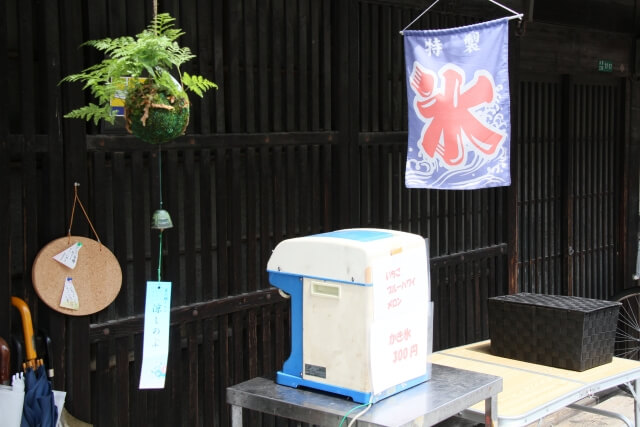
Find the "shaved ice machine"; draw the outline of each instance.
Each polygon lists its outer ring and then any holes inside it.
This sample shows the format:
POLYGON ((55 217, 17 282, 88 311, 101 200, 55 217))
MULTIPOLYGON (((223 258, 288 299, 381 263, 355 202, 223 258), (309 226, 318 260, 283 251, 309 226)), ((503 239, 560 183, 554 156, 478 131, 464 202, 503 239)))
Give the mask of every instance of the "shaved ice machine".
POLYGON ((364 228, 342 230, 285 240, 278 244, 267 263, 270 283, 291 297, 291 353, 276 377, 276 383, 294 387, 302 386, 347 396, 360 403, 374 402, 426 381, 430 378, 429 360, 432 338, 429 267, 427 242, 422 236, 393 230, 364 228))

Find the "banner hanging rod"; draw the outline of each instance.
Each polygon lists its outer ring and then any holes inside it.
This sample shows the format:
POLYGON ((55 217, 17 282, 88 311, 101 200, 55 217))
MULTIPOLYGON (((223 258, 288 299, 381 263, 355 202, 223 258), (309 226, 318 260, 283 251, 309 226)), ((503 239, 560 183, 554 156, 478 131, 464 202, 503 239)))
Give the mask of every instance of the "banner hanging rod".
MULTIPOLYGON (((508 18, 509 20, 516 19, 522 20, 523 14, 517 12, 502 4, 495 0, 487 0, 490 2, 514 14, 508 18)), ((436 0, 404 28, 398 33, 403 36, 404 31, 410 27, 416 22, 433 7, 441 0, 436 0)))

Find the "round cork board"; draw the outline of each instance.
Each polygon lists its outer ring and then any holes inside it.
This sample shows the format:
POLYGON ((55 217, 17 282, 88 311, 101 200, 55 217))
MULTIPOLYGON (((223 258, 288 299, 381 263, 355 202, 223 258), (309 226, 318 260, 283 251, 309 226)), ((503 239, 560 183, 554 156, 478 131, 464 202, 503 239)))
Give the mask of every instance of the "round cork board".
POLYGON ((62 313, 74 316, 79 316, 93 314, 107 307, 116 297, 120 290, 122 281, 122 273, 119 263, 111 251, 104 245, 92 239, 79 236, 65 236, 49 243, 42 248, 35 258, 32 270, 32 279, 35 290, 39 297, 52 309, 62 313), (63 290, 68 277, 72 278, 73 285, 78 297, 78 309, 72 309, 60 306, 63 290), (74 269, 70 268, 53 258, 53 257, 79 242, 83 244, 78 251, 77 262, 74 269))

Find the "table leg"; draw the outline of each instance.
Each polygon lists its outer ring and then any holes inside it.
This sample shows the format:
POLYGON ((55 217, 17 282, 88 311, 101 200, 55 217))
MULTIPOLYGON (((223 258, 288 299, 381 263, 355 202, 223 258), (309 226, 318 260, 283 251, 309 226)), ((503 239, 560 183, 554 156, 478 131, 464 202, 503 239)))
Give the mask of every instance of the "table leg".
POLYGON ((640 423, 640 408, 638 400, 640 397, 640 383, 637 379, 633 381, 632 382, 631 387, 633 388, 634 406, 634 425, 636 426, 640 426, 639 421, 640 423))
POLYGON ((231 405, 231 423, 232 427, 242 427, 243 422, 242 411, 243 413, 243 408, 239 406, 235 405, 231 405))
POLYGON ((493 396, 485 400, 485 426, 488 426, 492 427, 497 425, 497 396, 493 396))

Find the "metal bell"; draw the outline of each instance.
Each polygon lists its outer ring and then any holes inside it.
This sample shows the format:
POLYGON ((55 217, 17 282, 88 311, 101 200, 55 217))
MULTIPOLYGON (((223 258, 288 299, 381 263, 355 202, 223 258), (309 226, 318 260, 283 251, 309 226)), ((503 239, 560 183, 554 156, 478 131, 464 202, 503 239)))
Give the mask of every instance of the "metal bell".
POLYGON ((163 209, 159 209, 154 212, 152 217, 151 226, 152 230, 153 229, 163 230, 174 227, 172 221, 168 211, 163 209))

